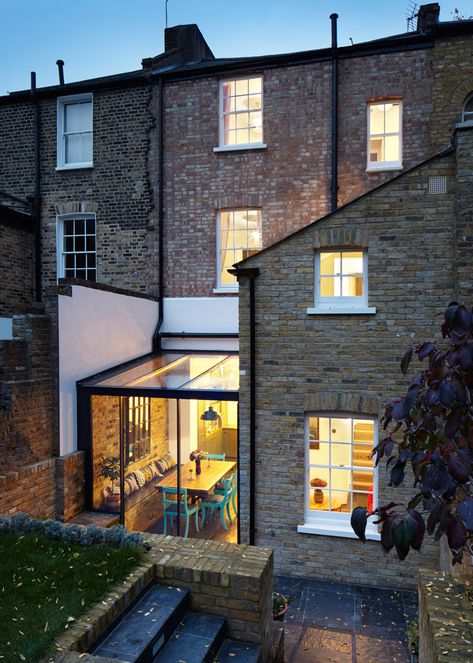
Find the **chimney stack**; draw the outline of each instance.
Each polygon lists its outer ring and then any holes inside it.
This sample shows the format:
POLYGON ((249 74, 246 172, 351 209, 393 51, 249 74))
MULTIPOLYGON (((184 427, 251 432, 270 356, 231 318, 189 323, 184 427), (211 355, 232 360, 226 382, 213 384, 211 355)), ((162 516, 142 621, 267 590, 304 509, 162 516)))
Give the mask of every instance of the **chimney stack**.
POLYGON ((417 17, 417 31, 423 34, 429 34, 433 32, 438 24, 439 23, 440 7, 439 3, 429 3, 431 4, 421 5, 417 17))

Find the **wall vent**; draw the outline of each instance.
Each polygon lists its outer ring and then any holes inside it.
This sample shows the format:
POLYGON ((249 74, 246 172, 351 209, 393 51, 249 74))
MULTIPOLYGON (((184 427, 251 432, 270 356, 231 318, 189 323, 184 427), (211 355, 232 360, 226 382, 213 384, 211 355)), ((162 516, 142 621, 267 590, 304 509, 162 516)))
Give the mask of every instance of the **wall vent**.
POLYGON ((434 176, 429 178, 429 187, 428 194, 446 194, 446 176, 434 176))

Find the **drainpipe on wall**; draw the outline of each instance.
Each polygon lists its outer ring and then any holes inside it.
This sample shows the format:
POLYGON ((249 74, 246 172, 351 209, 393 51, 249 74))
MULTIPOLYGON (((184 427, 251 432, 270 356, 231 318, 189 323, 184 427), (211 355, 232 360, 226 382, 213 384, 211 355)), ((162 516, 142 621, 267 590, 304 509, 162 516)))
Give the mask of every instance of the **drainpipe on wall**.
POLYGON ((40 166, 40 113, 36 87, 36 73, 31 71, 31 96, 34 106, 33 124, 34 136, 34 193, 32 203, 32 208, 35 225, 35 288, 36 302, 42 302, 42 286, 41 282, 42 278, 41 257, 41 197, 40 166))
POLYGON ((163 112, 164 108, 163 97, 163 78, 159 76, 158 83, 158 140, 159 144, 158 163, 158 175, 159 179, 158 186, 158 264, 158 321, 153 335, 152 344, 153 352, 158 353, 161 349, 161 335, 160 331, 164 320, 164 231, 163 225, 164 219, 164 203, 163 199, 164 185, 163 181, 164 173, 163 147, 164 131, 164 117, 163 112))
POLYGON ((332 156, 331 163, 331 212, 336 211, 338 206, 338 120, 338 79, 337 24, 338 14, 334 13, 330 15, 331 22, 332 46, 332 120, 331 152, 332 156))
POLYGON ((241 277, 249 277, 249 282, 250 308, 249 312, 250 322, 250 404, 249 453, 249 496, 250 500, 249 527, 249 541, 250 545, 255 545, 255 519, 256 471, 256 317, 255 280, 259 273, 259 268, 240 268, 236 268, 228 271, 236 276, 239 281, 241 277))

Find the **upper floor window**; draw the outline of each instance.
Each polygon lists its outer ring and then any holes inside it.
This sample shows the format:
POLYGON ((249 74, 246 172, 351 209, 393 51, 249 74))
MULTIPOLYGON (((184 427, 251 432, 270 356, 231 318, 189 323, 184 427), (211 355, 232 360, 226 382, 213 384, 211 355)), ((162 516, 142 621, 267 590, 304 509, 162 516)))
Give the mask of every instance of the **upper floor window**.
POLYGON ((125 465, 141 459, 151 453, 151 437, 150 424, 151 418, 150 399, 146 397, 124 397, 122 400, 122 411, 123 433, 125 444, 125 465))
POLYGON ((470 93, 465 100, 462 109, 462 122, 473 121, 473 93, 470 93))
POLYGON ((257 76, 248 78, 240 78, 232 80, 224 80, 220 82, 220 137, 219 144, 220 148, 264 147, 263 140, 263 107, 262 76, 257 76))
POLYGON ((261 212, 257 210, 228 210, 218 212, 217 223, 217 290, 238 291, 238 284, 235 276, 229 274, 227 270, 235 264, 260 250, 262 245, 261 232, 261 212))
POLYGON ((90 167, 93 165, 93 113, 92 94, 85 94, 58 98, 57 103, 57 165, 59 169, 66 169, 90 167))
POLYGON ((376 170, 397 169, 402 168, 402 105, 400 101, 382 101, 368 104, 368 147, 367 170, 371 171, 376 170))
POLYGON ((96 281, 96 222, 95 215, 79 214, 72 214, 58 217, 57 232, 57 246, 58 278, 74 278, 92 281, 96 281))
MULTIPOLYGON (((376 443, 377 430, 376 423, 373 419, 336 413, 337 414, 310 414, 306 416, 305 435, 305 443, 306 453, 304 526, 298 528, 301 532, 310 527, 319 528, 319 533, 344 533, 353 537, 349 523, 352 510, 357 507, 364 507, 370 512, 377 506, 377 478, 371 453, 376 443)), ((376 535, 376 527, 371 524, 372 533, 376 535)))

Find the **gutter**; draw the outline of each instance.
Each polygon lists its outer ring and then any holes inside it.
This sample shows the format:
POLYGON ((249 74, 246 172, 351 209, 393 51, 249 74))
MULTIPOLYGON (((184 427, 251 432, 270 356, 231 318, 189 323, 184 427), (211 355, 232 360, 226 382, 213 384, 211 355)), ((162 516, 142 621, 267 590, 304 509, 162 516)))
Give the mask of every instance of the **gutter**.
POLYGON ((256 528, 255 524, 256 502, 256 310, 255 287, 255 280, 259 273, 259 268, 239 268, 237 265, 235 269, 228 270, 231 274, 235 275, 239 282, 241 277, 249 277, 250 297, 250 419, 249 442, 249 468, 250 472, 249 481, 249 493, 250 497, 249 514, 249 541, 250 545, 255 545, 255 532, 256 528))

